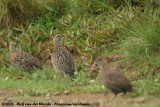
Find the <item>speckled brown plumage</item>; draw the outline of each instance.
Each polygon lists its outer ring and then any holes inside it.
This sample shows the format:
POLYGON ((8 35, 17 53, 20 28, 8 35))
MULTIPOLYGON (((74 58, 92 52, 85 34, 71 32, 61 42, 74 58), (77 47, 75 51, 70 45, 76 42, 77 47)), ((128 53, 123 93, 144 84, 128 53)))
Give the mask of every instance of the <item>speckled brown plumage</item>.
POLYGON ((31 55, 25 52, 20 52, 16 50, 17 43, 11 43, 9 47, 10 53, 10 61, 12 65, 26 72, 29 72, 35 69, 42 69, 42 65, 40 61, 38 59, 31 55))
POLYGON ((63 73, 68 74, 71 78, 75 78, 72 76, 74 76, 75 66, 73 57, 71 53, 61 45, 61 38, 64 36, 60 34, 58 34, 54 37, 53 42, 54 40, 54 49, 51 57, 51 61, 54 67, 56 67, 56 68, 61 75, 65 74, 63 73))
POLYGON ((99 57, 99 58, 94 61, 96 62, 92 65, 92 69, 94 69, 94 68, 97 64, 100 68, 100 70, 99 75, 101 80, 104 85, 108 88, 116 95, 121 92, 125 93, 127 92, 131 92, 132 90, 132 86, 130 82, 121 72, 116 69, 111 69, 108 67, 106 59, 102 57, 99 57))

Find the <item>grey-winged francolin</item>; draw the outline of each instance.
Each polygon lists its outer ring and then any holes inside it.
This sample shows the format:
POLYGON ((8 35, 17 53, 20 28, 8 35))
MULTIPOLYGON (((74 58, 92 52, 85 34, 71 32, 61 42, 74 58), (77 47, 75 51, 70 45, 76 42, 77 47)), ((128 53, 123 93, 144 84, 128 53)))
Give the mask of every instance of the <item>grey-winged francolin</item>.
POLYGON ((124 93, 133 91, 132 86, 132 85, 128 79, 119 71, 116 69, 112 69, 108 67, 108 63, 106 59, 104 57, 100 57, 95 60, 93 66, 92 64, 92 69, 93 69, 98 65, 100 67, 100 71, 99 73, 100 79, 105 86, 105 87, 109 88, 116 96, 119 93, 123 92, 124 93))
POLYGON ((64 73, 69 75, 72 80, 74 77, 75 66, 73 57, 71 53, 64 47, 62 46, 61 42, 61 38, 65 36, 62 36, 64 35, 58 34, 53 38, 54 45, 54 49, 51 57, 51 61, 53 65, 58 71, 62 76, 64 73))
POLYGON ((28 53, 24 52, 20 52, 16 50, 17 45, 18 44, 14 42, 12 43, 11 43, 9 47, 10 55, 10 61, 12 65, 26 72, 30 72, 35 69, 43 69, 41 62, 35 57, 31 55, 28 53))

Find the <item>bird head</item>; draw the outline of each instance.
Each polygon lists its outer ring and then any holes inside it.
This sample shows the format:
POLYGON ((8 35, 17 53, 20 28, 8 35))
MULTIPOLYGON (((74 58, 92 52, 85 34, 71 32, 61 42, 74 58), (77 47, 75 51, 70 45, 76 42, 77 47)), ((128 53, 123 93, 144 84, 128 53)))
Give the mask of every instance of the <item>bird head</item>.
POLYGON ((64 35, 58 34, 53 38, 53 41, 56 46, 57 45, 61 45, 61 38, 65 36, 64 35))
POLYGON ((10 44, 9 47, 10 52, 12 52, 16 51, 16 49, 17 43, 14 42, 10 44))
POLYGON ((101 67, 105 67, 108 63, 106 58, 102 56, 100 57, 96 58, 98 59, 94 59, 92 60, 93 66, 92 64, 92 69, 93 71, 96 67, 97 69, 97 66, 101 67))

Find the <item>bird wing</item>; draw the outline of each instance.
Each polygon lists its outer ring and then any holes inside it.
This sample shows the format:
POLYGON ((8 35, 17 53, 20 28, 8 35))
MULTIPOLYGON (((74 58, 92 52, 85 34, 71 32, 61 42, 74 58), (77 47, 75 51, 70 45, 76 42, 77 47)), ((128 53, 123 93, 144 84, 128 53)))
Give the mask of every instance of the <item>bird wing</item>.
POLYGON ((109 71, 107 75, 108 81, 110 81, 110 84, 112 84, 117 87, 123 88, 124 87, 129 88, 127 87, 132 87, 130 82, 123 74, 119 72, 109 71))
POLYGON ((29 70, 33 69, 34 66, 36 69, 42 69, 42 65, 38 59, 31 55, 25 52, 17 52, 15 57, 13 61, 15 63, 12 63, 16 66, 17 66, 28 69, 29 70))
POLYGON ((52 57, 51 61, 52 59, 52 64, 58 69, 63 71, 67 73, 69 73, 73 72, 74 74, 75 69, 74 60, 70 52, 63 47, 58 47, 53 51, 52 55, 51 59, 52 57))

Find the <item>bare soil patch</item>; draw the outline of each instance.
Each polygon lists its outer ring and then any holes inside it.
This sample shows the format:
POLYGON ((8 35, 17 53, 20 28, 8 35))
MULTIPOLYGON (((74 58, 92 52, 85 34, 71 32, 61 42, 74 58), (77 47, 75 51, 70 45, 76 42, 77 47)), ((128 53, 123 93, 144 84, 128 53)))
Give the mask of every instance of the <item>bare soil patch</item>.
MULTIPOLYGON (((69 105, 65 105, 66 104, 78 104, 76 105, 72 105, 72 107, 80 107, 78 106, 87 107, 130 107, 128 106, 135 107, 160 107, 160 97, 146 96, 134 98, 127 98, 125 95, 121 94, 114 98, 113 99, 114 95, 111 93, 104 94, 94 93, 78 93, 72 94, 74 93, 66 94, 49 95, 43 96, 30 96, 26 95, 22 96, 17 96, 18 89, 13 89, 15 90, 0 90, 0 107, 7 107, 1 104, 5 102, 10 103, 14 103, 14 106, 11 107, 22 107, 18 105, 17 104, 16 106, 17 102, 21 102, 29 103, 29 102, 33 104, 34 102, 38 103, 41 102, 46 103, 48 102, 52 104, 52 105, 47 106, 50 107, 55 106, 59 107, 63 106, 64 107, 69 107, 69 105), (54 105, 55 103, 59 104, 61 105, 54 105), (79 105, 81 104, 89 104, 87 105, 79 105), (64 105, 62 105, 63 103, 64 105)), ((36 106, 34 105, 30 106, 25 106, 28 107, 34 107, 36 106)), ((37 105, 36 107, 42 107, 42 105, 37 105)))

